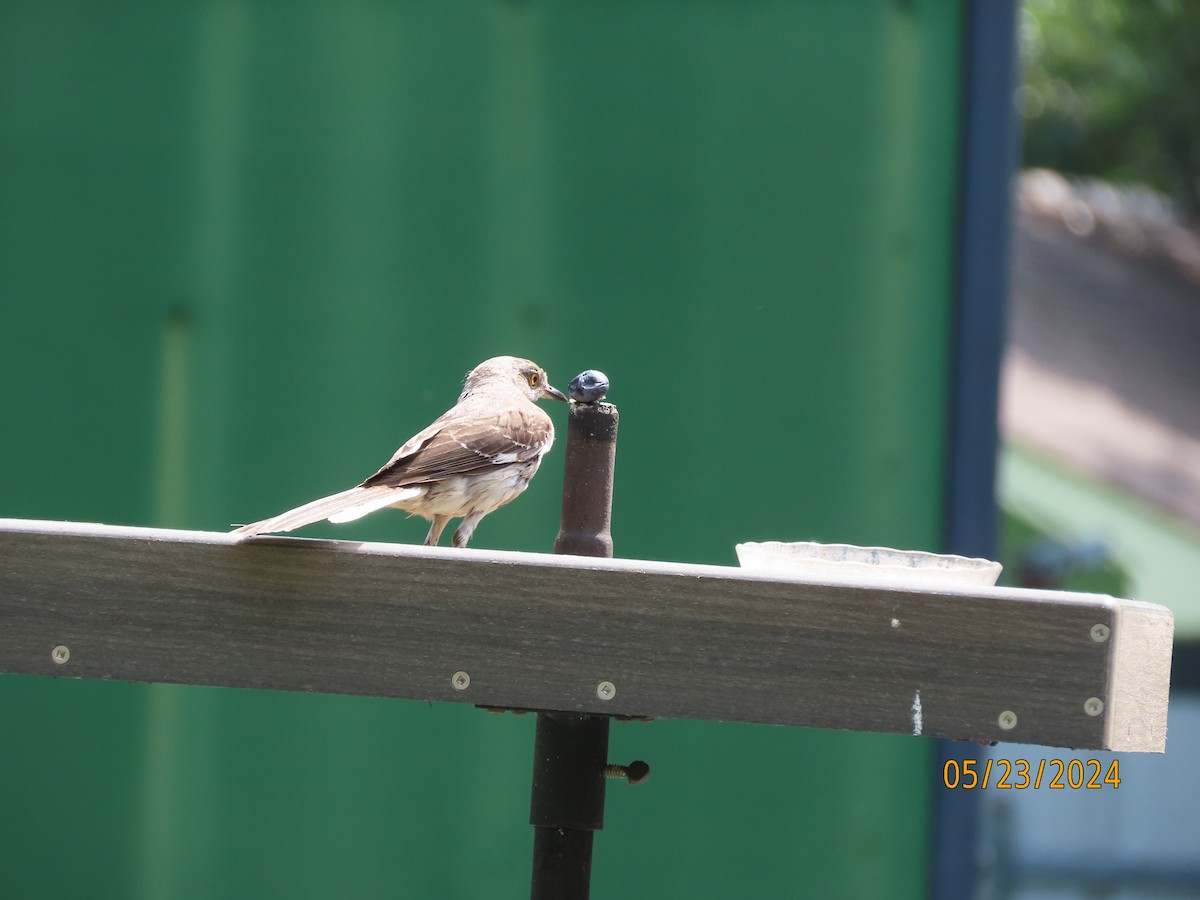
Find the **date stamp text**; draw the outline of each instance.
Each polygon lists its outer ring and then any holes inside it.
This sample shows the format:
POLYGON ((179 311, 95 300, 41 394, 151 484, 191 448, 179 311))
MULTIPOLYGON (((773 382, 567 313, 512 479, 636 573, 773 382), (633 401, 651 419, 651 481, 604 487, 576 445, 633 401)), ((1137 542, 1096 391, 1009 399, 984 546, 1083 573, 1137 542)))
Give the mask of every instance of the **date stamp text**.
POLYGON ((1105 763, 1095 759, 1044 759, 1040 760, 989 758, 983 760, 969 759, 949 759, 943 767, 943 784, 950 789, 966 790, 979 789, 1039 789, 1043 787, 1054 790, 1099 790, 1107 788, 1117 789, 1120 785, 1118 758, 1105 763))

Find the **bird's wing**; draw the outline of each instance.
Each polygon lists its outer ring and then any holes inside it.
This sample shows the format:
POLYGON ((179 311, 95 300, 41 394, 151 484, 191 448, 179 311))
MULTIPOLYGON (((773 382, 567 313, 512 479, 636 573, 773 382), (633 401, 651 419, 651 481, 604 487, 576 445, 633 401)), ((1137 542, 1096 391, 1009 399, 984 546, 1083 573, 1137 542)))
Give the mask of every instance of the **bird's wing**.
POLYGON ((405 442, 393 455, 387 464, 380 469, 377 475, 411 457, 438 434, 438 433, 448 422, 452 421, 455 410, 453 409, 445 413, 424 429, 405 442))
POLYGON ((388 486, 397 487, 434 481, 451 476, 491 470, 494 466, 534 460, 548 449, 553 439, 553 427, 549 416, 530 403, 528 409, 519 408, 467 420, 444 417, 405 444, 389 463, 362 483, 362 487, 388 486))

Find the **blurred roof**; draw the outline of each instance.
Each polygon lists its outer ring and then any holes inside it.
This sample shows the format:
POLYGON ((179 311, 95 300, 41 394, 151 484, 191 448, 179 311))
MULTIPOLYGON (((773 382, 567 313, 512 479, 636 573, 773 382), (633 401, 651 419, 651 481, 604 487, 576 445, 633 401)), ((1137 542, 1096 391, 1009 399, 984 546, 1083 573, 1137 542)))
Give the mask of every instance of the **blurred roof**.
POLYGON ((1166 201, 1145 190, 1121 190, 1095 182, 1072 184, 1056 174, 1038 171, 1021 176, 1019 218, 1015 242, 1009 342, 1001 400, 1001 421, 1006 437, 1045 452, 1073 468, 1130 491, 1200 527, 1200 236, 1175 220, 1166 201))

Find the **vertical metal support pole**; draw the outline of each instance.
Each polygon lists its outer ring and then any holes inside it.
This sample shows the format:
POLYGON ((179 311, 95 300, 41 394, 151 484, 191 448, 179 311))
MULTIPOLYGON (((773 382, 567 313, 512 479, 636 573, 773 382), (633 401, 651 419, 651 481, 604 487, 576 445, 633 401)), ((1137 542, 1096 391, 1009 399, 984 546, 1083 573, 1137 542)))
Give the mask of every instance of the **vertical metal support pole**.
MULTIPOLYGON (((603 825, 605 778, 609 729, 609 717, 548 711, 537 714, 530 821, 535 830, 531 900, 585 900, 589 897, 593 836, 603 825)), ((554 544, 555 553, 607 557, 614 555, 610 527, 618 413, 615 407, 604 403, 572 403, 568 420, 561 528, 554 544)))
POLYGON ((561 526, 554 545, 554 553, 612 558, 613 544, 610 530, 618 415, 617 408, 608 403, 585 404, 571 403, 566 442, 561 526))
MULTIPOLYGON (((945 477, 945 551, 968 556, 992 556, 996 549, 998 516, 994 496, 998 428, 996 413, 1001 356, 1003 351, 1013 225, 1012 181, 1020 164, 1020 123, 1011 98, 1020 80, 1018 55, 1020 0, 971 0, 959 5, 964 15, 962 94, 957 252, 956 319, 952 347, 957 348, 950 380, 954 392, 948 430, 948 464, 945 477)), ((983 792, 938 789, 934 814, 930 896, 937 900, 974 896, 981 887, 978 845, 983 792)), ((948 741, 940 739, 935 760, 939 767, 960 751, 948 741)))
POLYGON ((589 897, 594 832, 603 826, 609 718, 602 716, 540 712, 537 717, 530 821, 535 830, 531 900, 585 900, 589 897))

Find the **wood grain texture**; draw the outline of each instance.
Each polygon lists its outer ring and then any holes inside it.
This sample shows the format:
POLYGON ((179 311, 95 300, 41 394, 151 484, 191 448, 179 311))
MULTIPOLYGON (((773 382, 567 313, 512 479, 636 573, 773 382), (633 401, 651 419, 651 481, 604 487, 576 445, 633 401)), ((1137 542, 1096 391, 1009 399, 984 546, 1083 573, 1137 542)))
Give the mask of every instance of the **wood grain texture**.
POLYGON ((1000 740, 1085 748, 1162 751, 1166 729, 1122 724, 1165 721, 1170 644, 1161 634, 1168 610, 1098 595, 988 588, 937 592, 821 584, 756 575, 737 568, 288 538, 258 538, 237 544, 230 535, 0 519, 0 672, 413 698, 501 707, 754 722, 914 734, 978 740, 1000 740), (1113 664, 1117 647, 1136 647, 1143 664, 1113 664), (1091 696, 1105 699, 1104 714, 1089 716, 1083 706, 1091 696), (604 702, 595 691, 601 680, 614 683, 616 695, 604 702), (458 670, 470 674, 470 687, 458 692, 450 680, 458 670), (1095 624, 1108 625, 1113 638, 1099 643, 1090 636, 1095 624), (61 666, 51 659, 55 645, 70 647, 70 660, 61 666), (1017 727, 1005 731, 997 724, 1003 711, 1016 713, 1017 727))

